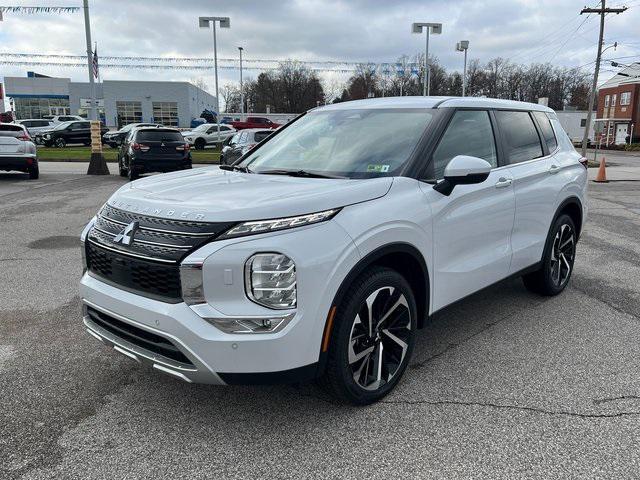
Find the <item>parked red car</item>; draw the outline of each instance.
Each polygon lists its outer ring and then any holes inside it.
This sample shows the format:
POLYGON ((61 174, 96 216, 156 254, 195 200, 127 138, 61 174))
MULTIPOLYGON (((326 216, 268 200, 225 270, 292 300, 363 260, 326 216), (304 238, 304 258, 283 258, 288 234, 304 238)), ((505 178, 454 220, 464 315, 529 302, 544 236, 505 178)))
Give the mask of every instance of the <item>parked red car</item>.
POLYGON ((250 116, 246 118, 246 121, 237 121, 231 122, 231 126, 237 130, 257 128, 268 128, 275 129, 281 126, 281 125, 273 122, 269 119, 265 117, 258 117, 250 116))

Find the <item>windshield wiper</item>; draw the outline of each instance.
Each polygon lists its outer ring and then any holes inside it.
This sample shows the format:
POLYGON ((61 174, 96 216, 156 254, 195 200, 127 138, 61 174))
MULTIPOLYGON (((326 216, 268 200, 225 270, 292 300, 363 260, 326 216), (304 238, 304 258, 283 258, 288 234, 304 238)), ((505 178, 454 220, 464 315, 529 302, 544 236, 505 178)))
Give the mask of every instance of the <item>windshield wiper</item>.
POLYGON ((233 171, 238 171, 244 173, 253 173, 248 167, 244 167, 233 165, 219 165, 220 170, 233 171))
POLYGON ((347 177, 342 176, 332 175, 313 172, 302 170, 275 169, 273 170, 267 170, 255 172, 259 174, 276 175, 285 175, 295 177, 318 178, 339 179, 343 179, 347 177))

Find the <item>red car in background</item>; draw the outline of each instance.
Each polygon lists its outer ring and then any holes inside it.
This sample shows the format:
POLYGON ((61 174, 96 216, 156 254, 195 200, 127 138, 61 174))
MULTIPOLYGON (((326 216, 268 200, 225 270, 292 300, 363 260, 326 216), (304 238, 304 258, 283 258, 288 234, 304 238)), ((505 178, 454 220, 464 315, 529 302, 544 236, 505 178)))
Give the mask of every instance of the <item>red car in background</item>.
POLYGON ((268 128, 275 129, 281 126, 281 125, 273 122, 269 119, 265 117, 260 117, 250 116, 246 118, 246 121, 237 121, 231 122, 231 126, 237 130, 259 128, 268 128))

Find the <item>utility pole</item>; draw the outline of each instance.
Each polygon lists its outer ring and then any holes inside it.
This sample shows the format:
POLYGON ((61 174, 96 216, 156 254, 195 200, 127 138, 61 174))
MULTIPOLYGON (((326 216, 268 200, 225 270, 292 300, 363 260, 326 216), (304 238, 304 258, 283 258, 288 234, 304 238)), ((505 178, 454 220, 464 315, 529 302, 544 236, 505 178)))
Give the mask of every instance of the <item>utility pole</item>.
POLYGON ((91 49, 91 39, 90 22, 88 0, 83 0, 84 19, 85 27, 86 41, 87 55, 89 79, 90 86, 91 102, 89 117, 90 120, 97 120, 98 118, 97 113, 95 88, 93 70, 93 53, 91 49))
POLYGON ((606 8, 606 0, 601 0, 601 8, 583 8, 580 13, 581 15, 595 13, 600 15, 600 23, 598 47, 593 82, 589 100, 589 105, 587 115, 585 132, 583 136, 581 154, 585 158, 588 141, 588 138, 592 115, 592 111, 595 103, 595 98, 600 67, 604 34, 605 18, 606 14, 611 13, 620 14, 627 10, 627 7, 615 8, 606 8))
POLYGON ((243 66, 242 61, 243 47, 238 47, 239 52, 240 66, 240 104, 241 102, 240 108, 241 118, 240 116, 241 121, 244 121, 244 102, 243 79, 243 66))

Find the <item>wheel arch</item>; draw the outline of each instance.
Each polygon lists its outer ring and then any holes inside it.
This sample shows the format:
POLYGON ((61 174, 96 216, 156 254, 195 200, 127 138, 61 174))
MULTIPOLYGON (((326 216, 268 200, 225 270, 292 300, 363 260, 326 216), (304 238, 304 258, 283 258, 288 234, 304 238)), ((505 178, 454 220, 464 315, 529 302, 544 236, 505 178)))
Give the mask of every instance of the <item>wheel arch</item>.
POLYGON ((574 196, 571 196, 566 198, 560 203, 552 220, 551 225, 553 225, 556 220, 560 215, 565 214, 569 215, 572 219, 576 227, 576 237, 579 238, 583 224, 583 208, 582 203, 578 197, 574 196))
POLYGON ((418 310, 417 315, 418 328, 422 328, 425 324, 429 311, 431 284, 427 263, 419 250, 411 244, 402 242, 395 242, 378 247, 359 260, 351 269, 342 281, 333 299, 325 322, 320 349, 318 368, 318 377, 323 373, 326 365, 328 345, 333 329, 333 319, 337 306, 341 303, 349 288, 355 279, 369 268, 376 266, 383 266, 394 270, 404 276, 413 289, 418 310))

